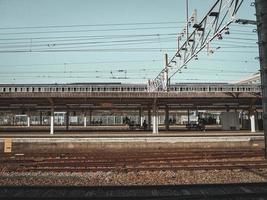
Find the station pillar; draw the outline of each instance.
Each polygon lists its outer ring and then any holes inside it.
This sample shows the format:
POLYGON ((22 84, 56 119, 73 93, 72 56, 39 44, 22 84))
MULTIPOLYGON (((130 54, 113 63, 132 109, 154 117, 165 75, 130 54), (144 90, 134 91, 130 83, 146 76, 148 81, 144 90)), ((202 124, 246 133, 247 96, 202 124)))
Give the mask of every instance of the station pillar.
POLYGON ((30 122, 30 116, 31 114, 29 108, 26 113, 27 115, 27 127, 30 127, 31 123, 30 122))
POLYGON ((257 110, 255 110, 255 129, 257 133, 259 130, 259 120, 258 116, 259 114, 257 110))
POLYGON ((187 110, 188 123, 186 124, 190 124, 190 109, 187 110))
POLYGON ((87 119, 86 114, 85 112, 83 121, 84 123, 84 127, 88 126, 87 125, 87 119))
POLYGON ((50 134, 54 134, 54 107, 51 108, 50 121, 50 134))
POLYGON ((40 111, 39 116, 39 125, 42 125, 43 124, 42 115, 43 114, 42 111, 40 111))
POLYGON ((152 122, 153 124, 153 134, 158 134, 158 115, 156 103, 154 101, 153 108, 152 122))
POLYGON ((15 122, 15 115, 13 111, 12 114, 12 125, 15 126, 16 125, 15 122))
POLYGON ((142 108, 143 107, 139 108, 139 120, 140 128, 142 125, 143 119, 142 112, 143 114, 142 110, 143 112, 142 108))
POLYGON ((69 129, 69 110, 67 110, 66 114, 65 118, 66 117, 65 119, 66 123, 66 131, 70 130, 69 129))
POLYGON ((89 113, 89 125, 91 125, 92 119, 92 110, 90 110, 89 113))
POLYGON ((27 127, 30 127, 30 113, 28 113, 27 118, 27 127))
POLYGON ((148 130, 151 130, 151 109, 152 108, 148 107, 148 130))
POLYGON ((255 116, 253 113, 250 117, 251 125, 251 132, 256 132, 255 129, 255 116))
POLYGON ((168 132, 169 128, 169 123, 170 125, 169 116, 169 107, 170 106, 166 105, 165 110, 165 128, 168 132))

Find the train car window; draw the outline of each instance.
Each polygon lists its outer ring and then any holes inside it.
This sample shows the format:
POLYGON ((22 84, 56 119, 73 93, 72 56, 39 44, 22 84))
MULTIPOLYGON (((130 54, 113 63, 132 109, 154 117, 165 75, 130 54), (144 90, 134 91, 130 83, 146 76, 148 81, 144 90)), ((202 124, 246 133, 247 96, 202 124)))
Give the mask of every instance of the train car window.
POLYGON ((26 91, 29 92, 29 88, 26 88, 26 91))

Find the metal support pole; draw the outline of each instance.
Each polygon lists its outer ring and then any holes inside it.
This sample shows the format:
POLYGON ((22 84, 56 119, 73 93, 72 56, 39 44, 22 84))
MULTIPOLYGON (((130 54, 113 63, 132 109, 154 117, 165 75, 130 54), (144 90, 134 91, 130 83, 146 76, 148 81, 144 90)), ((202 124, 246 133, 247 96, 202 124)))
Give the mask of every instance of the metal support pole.
POLYGON ((153 107, 153 114, 152 118, 153 124, 153 134, 158 134, 158 118, 157 107, 156 102, 154 102, 153 107))
POLYGON ((256 132, 259 132, 259 125, 258 112, 259 111, 255 110, 255 128, 256 132))
POLYGON ((69 129, 69 110, 67 110, 66 115, 66 120, 65 118, 66 124, 66 131, 70 130, 69 129))
POLYGON ((13 111, 12 114, 12 125, 15 126, 15 115, 13 111))
POLYGON ((164 84, 163 89, 164 91, 168 91, 169 89, 169 85, 168 70, 168 54, 165 54, 164 59, 165 64, 164 79, 164 84))
POLYGON ((39 123, 41 126, 43 123, 42 114, 43 114, 41 110, 39 114, 40 114, 39 118, 40 116, 39 123))
POLYGON ((54 134, 54 106, 53 105, 51 109, 51 113, 50 116, 51 114, 50 123, 50 134, 54 134))
POLYGON ((169 123, 170 125, 169 120, 169 107, 170 106, 166 105, 165 110, 165 127, 168 132, 169 130, 169 123))
POLYGON ((240 114, 240 119, 241 129, 243 129, 243 109, 240 114))
POLYGON ((151 109, 152 108, 148 107, 148 130, 151 130, 151 109))
POLYGON ((262 93, 262 97, 263 117, 263 128, 264 132, 265 150, 265 157, 267 160, 267 147, 266 149, 267 141, 267 55, 267 25, 267 1, 265 0, 255 0, 256 11, 257 23, 258 36, 259 52, 260 63, 261 75, 262 93))
POLYGON ((92 119, 92 110, 90 110, 89 113, 89 125, 91 125, 92 119))
POLYGON ((190 42, 188 41, 189 37, 189 11, 188 0, 186 0, 186 16, 187 20, 186 27, 186 33, 187 41, 190 42))
POLYGON ((189 108, 187 112, 188 118, 188 124, 190 124, 190 112, 189 108))

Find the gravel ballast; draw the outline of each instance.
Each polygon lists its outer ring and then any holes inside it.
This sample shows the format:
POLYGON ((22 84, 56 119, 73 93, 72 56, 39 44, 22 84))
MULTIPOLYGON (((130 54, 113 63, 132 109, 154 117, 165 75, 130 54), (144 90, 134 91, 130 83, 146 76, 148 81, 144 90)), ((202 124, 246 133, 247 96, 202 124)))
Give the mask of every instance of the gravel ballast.
POLYGON ((42 186, 47 185, 70 186, 95 186, 138 185, 158 185, 181 184, 198 184, 221 183, 267 182, 267 169, 252 169, 254 170, 237 169, 233 170, 190 170, 168 171, 150 171, 128 172, 58 172, 0 172, 0 185, 2 186, 6 185, 27 186, 37 185, 42 186))

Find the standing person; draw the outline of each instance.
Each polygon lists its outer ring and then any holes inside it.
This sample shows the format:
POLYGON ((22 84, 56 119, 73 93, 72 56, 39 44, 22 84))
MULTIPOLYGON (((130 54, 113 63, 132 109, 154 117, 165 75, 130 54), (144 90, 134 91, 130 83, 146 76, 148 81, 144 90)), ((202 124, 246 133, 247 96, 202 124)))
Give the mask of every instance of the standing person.
POLYGON ((146 120, 144 120, 142 125, 143 125, 144 130, 147 130, 147 125, 146 120))

